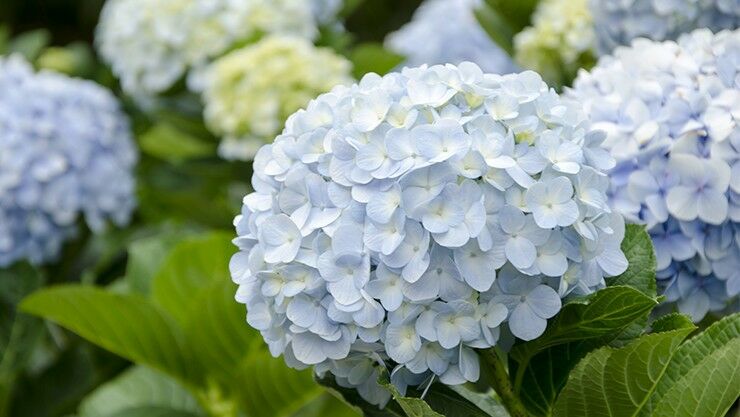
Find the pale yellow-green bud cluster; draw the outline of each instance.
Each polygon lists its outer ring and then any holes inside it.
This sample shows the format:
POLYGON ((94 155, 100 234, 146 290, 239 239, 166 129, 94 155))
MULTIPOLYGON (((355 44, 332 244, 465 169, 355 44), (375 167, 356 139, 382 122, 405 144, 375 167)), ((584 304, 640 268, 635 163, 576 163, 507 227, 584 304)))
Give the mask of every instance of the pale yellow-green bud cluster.
POLYGON ((595 60, 595 34, 588 6, 588 0, 542 0, 532 16, 532 25, 515 36, 515 59, 521 66, 539 72, 550 85, 561 86, 568 84, 575 76, 579 68, 590 68, 595 60))
POLYGON ((254 44, 234 51, 215 61, 205 75, 203 97, 205 107, 204 114, 208 127, 216 134, 224 138, 219 152, 228 159, 250 159, 258 148, 267 141, 271 141, 279 132, 288 116, 307 104, 313 98, 339 84, 351 83, 351 63, 327 48, 316 47, 305 39, 289 36, 270 36, 254 44))

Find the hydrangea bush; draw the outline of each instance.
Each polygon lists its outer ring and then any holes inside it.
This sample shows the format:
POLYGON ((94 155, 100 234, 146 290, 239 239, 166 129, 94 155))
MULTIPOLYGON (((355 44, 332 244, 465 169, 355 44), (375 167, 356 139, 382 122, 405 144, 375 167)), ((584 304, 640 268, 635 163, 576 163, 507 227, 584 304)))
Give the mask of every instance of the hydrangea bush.
POLYGON ((129 129, 129 123, 112 94, 94 83, 71 78, 52 72, 35 73, 31 66, 19 56, 0 58, 0 268, 25 258, 34 263, 49 261, 56 257, 64 241, 74 235, 78 219, 82 216, 93 231, 102 230, 108 220, 118 225, 126 224, 135 205, 134 193, 135 183, 132 173, 137 157, 129 129))
POLYGON ((601 54, 608 54, 617 46, 630 44, 634 38, 644 37, 657 41, 677 39, 681 34, 689 32, 697 28, 707 28, 716 32, 725 29, 734 29, 740 27, 740 3, 736 0, 673 0, 669 1, 653 0, 589 0, 598 40, 598 47, 601 54))
POLYGON ((337 84, 347 84, 352 81, 350 62, 327 48, 318 48, 302 38, 275 35, 266 38, 254 44, 234 51, 216 60, 206 72, 203 92, 204 116, 210 129, 224 138, 220 148, 221 155, 227 158, 251 159, 259 146, 277 135, 288 116, 304 106, 314 97, 329 90, 337 84))
POLYGON ((679 310, 698 321, 709 311, 719 310, 740 293, 740 133, 740 115, 740 30, 724 31, 715 35, 703 28, 682 37, 677 41, 655 42, 639 38, 629 47, 619 47, 612 56, 603 57, 593 71, 580 73, 569 95, 583 103, 595 127, 607 131, 606 145, 618 162, 611 174, 610 205, 632 222, 646 224, 654 241, 658 264, 658 278, 668 301, 677 301, 679 310))
POLYGON ((199 69, 240 42, 246 41, 265 33, 290 34, 307 38, 313 38, 317 32, 310 2, 285 0, 108 0, 102 10, 96 36, 97 48, 103 59, 110 64, 115 75, 119 77, 124 90, 133 96, 147 97, 167 91, 180 80, 189 75, 190 86, 197 90, 199 86, 199 69))
POLYGON ((386 38, 386 47, 406 57, 405 65, 414 66, 425 64, 443 64, 447 63, 458 64, 464 61, 474 62, 487 72, 504 74, 515 71, 516 67, 506 53, 492 41, 478 23, 474 14, 474 8, 481 4, 481 0, 426 0, 415 12, 412 21, 386 38))
POLYGON ((573 79, 580 68, 591 66, 594 61, 596 38, 590 13, 588 9, 588 0, 545 0, 540 2, 532 16, 532 25, 519 33, 514 38, 515 61, 524 67, 537 71, 548 83, 556 85, 565 85, 573 79))
POLYGON ((393 370, 391 380, 401 391, 437 376, 445 384, 459 384, 479 378, 478 349, 496 345, 503 326, 519 339, 530 340, 544 333, 548 320, 561 309, 561 299, 571 294, 587 294, 604 286, 604 278, 622 273, 628 264, 619 246, 624 234, 623 219, 609 210, 606 193, 609 181, 603 172, 613 167, 614 161, 600 146, 604 135, 592 130, 579 106, 568 105, 533 72, 503 76, 487 74, 472 63, 412 68, 381 77, 371 73, 351 87, 338 86, 289 118, 284 131, 271 144, 261 147, 254 161, 253 192, 245 197, 241 215, 235 219, 239 251, 230 262, 232 277, 239 286, 236 300, 247 305, 249 324, 259 330, 275 356, 283 354, 288 365, 299 368, 315 365, 318 374, 332 373, 340 385, 357 388, 366 400, 382 405, 390 395, 375 383, 378 363, 393 370))

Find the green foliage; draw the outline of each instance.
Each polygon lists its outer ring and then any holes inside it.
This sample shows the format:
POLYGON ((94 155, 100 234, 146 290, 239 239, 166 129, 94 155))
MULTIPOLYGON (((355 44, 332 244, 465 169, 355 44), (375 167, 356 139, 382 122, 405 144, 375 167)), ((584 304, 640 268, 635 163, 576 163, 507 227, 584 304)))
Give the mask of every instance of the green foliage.
POLYGON ((140 177, 147 180, 139 182, 139 216, 148 223, 169 222, 173 221, 214 228, 230 228, 234 214, 238 212, 240 199, 249 191, 248 182, 250 176, 249 165, 242 163, 228 163, 215 158, 190 160, 177 164, 162 163, 145 157, 139 164, 140 177))
POLYGON ((392 399, 381 409, 374 405, 368 403, 360 397, 356 390, 342 387, 336 384, 333 377, 329 376, 318 381, 334 394, 352 406, 358 412, 370 417, 509 417, 503 407, 488 394, 480 394, 473 392, 462 386, 452 387, 439 383, 433 383, 424 393, 409 387, 406 395, 402 395, 395 386, 390 383, 387 370, 381 368, 378 383, 391 394, 392 399))
MULTIPOLYGON (((233 300, 235 288, 229 279, 228 258, 232 251, 227 233, 212 233, 207 235, 187 238, 167 251, 171 243, 167 240, 157 243, 149 240, 144 247, 157 248, 150 252, 139 249, 128 270, 143 274, 156 270, 150 286, 129 286, 135 290, 127 293, 80 285, 64 285, 41 290, 27 298, 22 305, 23 310, 58 323, 90 341, 137 363, 153 368, 175 379, 190 391, 206 414, 217 416, 236 416, 239 411, 250 417, 289 416, 321 396, 324 391, 312 381, 309 370, 299 372, 287 368, 281 360, 270 357, 257 333, 244 324, 244 309, 233 300), (144 259, 147 255, 160 260, 159 264, 153 259, 144 259)), ((138 404, 126 413, 154 412, 153 406, 164 413, 191 412, 193 410, 172 410, 156 403, 138 404)))
POLYGON ((38 29, 22 33, 14 37, 8 44, 8 53, 11 54, 16 53, 21 55, 26 58, 29 62, 34 62, 42 52, 45 47, 48 46, 51 41, 51 35, 49 31, 45 29, 38 29))
POLYGON ((127 409, 110 416, 113 417, 197 417, 197 414, 169 408, 159 407, 151 407, 150 406, 137 408, 127 409))
POLYGON ((196 385, 202 381, 202 371, 194 361, 194 355, 185 343, 184 336, 171 317, 143 297, 137 295, 117 294, 93 287, 73 284, 47 288, 34 293, 21 304, 21 310, 48 319, 69 329, 92 342, 132 361, 150 366, 196 385))
POLYGON ((212 156, 215 152, 215 147, 213 143, 209 143, 197 137, 184 132, 168 122, 159 122, 153 126, 146 132, 140 136, 138 141, 142 151, 150 155, 172 163, 179 163, 185 160, 194 158, 212 156))
POLYGON ((554 416, 595 415, 662 417, 723 416, 740 395, 740 314, 735 314, 715 323, 702 333, 683 343, 684 338, 695 329, 694 325, 676 316, 665 319, 656 327, 676 329, 646 335, 620 349, 602 348, 586 356, 572 372, 554 407, 554 416))
POLYGON ((588 352, 616 341, 629 341, 640 335, 646 326, 649 313, 656 306, 655 257, 651 242, 643 227, 627 226, 622 248, 630 265, 622 275, 609 280, 609 286, 584 299, 576 299, 566 304, 556 317, 550 321, 544 334, 533 341, 516 343, 510 354, 509 367, 514 383, 514 388, 531 414, 538 416, 549 415, 552 406, 570 371, 588 352))
POLYGON ((369 403, 363 399, 355 389, 351 389, 339 386, 331 375, 316 380, 321 385, 330 393, 350 407, 354 412, 367 417, 405 417, 406 414, 398 403, 394 401, 390 401, 385 407, 381 409, 375 405, 369 403))
POLYGON ((43 339, 42 343, 36 345, 33 359, 16 381, 9 416, 55 417, 68 415, 76 411, 79 401, 101 384, 117 375, 127 364, 123 359, 96 347, 52 325, 47 325, 48 333, 54 336, 43 339))
POLYGON ((486 0, 475 12, 476 17, 481 26, 496 43, 509 54, 513 54, 513 39, 516 34, 530 24, 530 17, 537 5, 538 0, 486 0))
POLYGON ((626 227, 624 239, 621 244, 621 248, 629 262, 629 266, 625 272, 619 276, 608 280, 609 286, 629 286, 639 290, 649 297, 656 297, 656 258, 653 246, 649 235, 643 226, 629 224, 626 227))
POLYGON ((740 313, 736 313, 715 323, 703 332, 687 341, 676 351, 672 363, 658 385, 645 409, 654 409, 653 416, 721 416, 740 395, 740 313))
POLYGON ((108 417, 134 414, 133 410, 156 407, 184 413, 200 414, 200 409, 195 400, 185 389, 173 379, 161 373, 142 366, 136 366, 129 369, 114 379, 101 386, 85 399, 80 405, 77 417, 108 417))
POLYGON ((655 333, 663 332, 677 329, 686 328, 693 326, 693 323, 689 317, 683 314, 677 313, 673 313, 660 317, 653 322, 650 327, 652 332, 655 333))
POLYGON ((27 264, 18 264, 0 271, 0 416, 7 415, 10 397, 18 375, 30 361, 36 346, 44 334, 43 322, 33 317, 17 313, 16 306, 23 297, 40 287, 44 281, 39 271, 27 264))
POLYGON ((381 44, 373 43, 365 43, 355 47, 352 51, 349 58, 353 64, 353 74, 355 78, 359 79, 366 73, 372 72, 383 75, 389 72, 403 61, 404 57, 384 49, 381 44))
MULTIPOLYGON (((402 396, 392 384, 389 383, 383 386, 392 393, 394 400, 398 403, 405 413, 406 417, 443 417, 446 415, 435 412, 425 400, 420 398, 406 397, 402 396)), ((479 413, 480 416, 480 410, 476 409, 479 413)))
POLYGON ((637 416, 648 401, 649 396, 653 391, 665 372, 670 360, 680 344, 694 328, 689 328, 648 335, 643 337, 620 349, 602 348, 588 355, 572 372, 554 407, 554 416, 593 415, 637 416))

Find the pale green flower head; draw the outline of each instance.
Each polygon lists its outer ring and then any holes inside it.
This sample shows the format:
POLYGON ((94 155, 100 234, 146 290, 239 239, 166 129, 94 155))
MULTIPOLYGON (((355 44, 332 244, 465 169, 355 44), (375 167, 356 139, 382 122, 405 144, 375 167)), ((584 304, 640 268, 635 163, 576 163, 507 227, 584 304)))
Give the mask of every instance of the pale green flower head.
POLYGON ((288 116, 308 104, 311 99, 339 84, 352 83, 350 62, 327 48, 316 47, 304 39, 288 36, 269 36, 257 43, 234 51, 215 61, 205 75, 203 97, 205 118, 208 126, 214 133, 223 137, 220 154, 227 159, 251 159, 258 148, 270 138, 275 138, 288 116))
POLYGON ((596 39, 587 0, 543 0, 538 6, 532 17, 532 25, 514 37, 515 59, 523 67, 537 71, 549 84, 560 86, 568 84, 575 76, 579 68, 592 66, 595 60, 595 49, 596 39))

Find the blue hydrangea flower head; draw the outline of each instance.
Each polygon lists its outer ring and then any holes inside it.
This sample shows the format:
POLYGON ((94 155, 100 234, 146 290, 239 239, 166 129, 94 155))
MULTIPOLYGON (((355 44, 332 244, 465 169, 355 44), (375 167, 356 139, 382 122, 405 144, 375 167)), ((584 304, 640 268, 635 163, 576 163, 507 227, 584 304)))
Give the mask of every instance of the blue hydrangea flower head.
POLYGON ((377 366, 389 367, 392 381, 402 390, 434 377, 447 384, 459 384, 479 378, 478 358, 473 349, 496 346, 502 325, 522 340, 539 337, 567 294, 586 294, 604 286, 604 278, 622 273, 628 264, 620 248, 625 222, 605 205, 608 181, 603 173, 615 163, 600 146, 604 135, 591 130, 581 108, 564 102, 533 71, 503 76, 486 74, 475 64, 467 63, 408 68, 382 77, 368 73, 357 85, 336 87, 290 117, 282 134, 256 153, 252 183, 255 191, 245 197, 241 214, 235 218, 238 250, 230 264, 233 279, 239 286, 236 300, 247 305, 249 324, 259 330, 275 356, 283 354, 289 365, 297 367, 315 366, 316 373, 332 373, 340 384, 354 387, 368 400, 382 405, 389 397, 367 378, 377 366))
POLYGON ((644 37, 657 41, 676 40, 680 35, 698 28, 707 28, 715 32, 725 29, 734 29, 740 27, 740 2, 736 0, 589 0, 597 35, 599 52, 603 54, 611 53, 617 46, 630 44, 633 39, 644 37))
POLYGON ((705 28, 680 37, 678 41, 655 42, 639 38, 631 46, 617 48, 613 56, 604 56, 591 72, 581 72, 569 95, 582 103, 595 126, 609 133, 604 143, 618 163, 611 173, 610 204, 629 221, 647 225, 653 240, 657 256, 659 282, 668 300, 677 302, 680 311, 689 314, 698 321, 710 311, 720 311, 740 294, 740 124, 740 30, 713 33, 705 28))
POLYGON ((133 168, 137 158, 127 119, 113 95, 96 84, 46 71, 35 73, 31 66, 19 56, 0 58, 0 267, 25 259, 37 263, 53 260, 57 255, 63 242, 74 235, 79 217, 83 217, 91 230, 100 231, 109 220, 119 226, 127 223, 135 205, 133 168))
POLYGON ((412 21, 386 37, 386 47, 407 58, 403 65, 416 66, 424 64, 458 64, 464 61, 474 62, 486 72, 504 74, 513 72, 518 69, 511 59, 487 34, 479 24, 473 10, 481 4, 481 0, 425 0, 414 14, 412 21))

